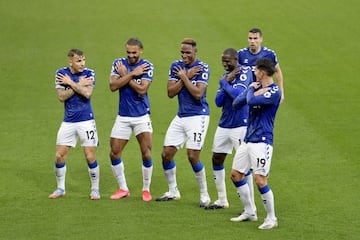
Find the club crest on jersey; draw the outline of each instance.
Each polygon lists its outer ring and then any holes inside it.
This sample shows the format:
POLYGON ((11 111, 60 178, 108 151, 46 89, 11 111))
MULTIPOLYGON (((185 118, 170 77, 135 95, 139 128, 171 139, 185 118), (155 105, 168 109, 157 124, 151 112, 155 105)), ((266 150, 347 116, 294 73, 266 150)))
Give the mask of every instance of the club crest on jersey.
POLYGON ((247 75, 243 73, 243 74, 240 75, 240 80, 242 81, 246 81, 247 79, 247 75))
POLYGON ((265 98, 270 98, 272 94, 269 92, 265 92, 264 95, 265 98))
POLYGON ((141 79, 134 79, 134 80, 139 86, 141 83, 141 79))

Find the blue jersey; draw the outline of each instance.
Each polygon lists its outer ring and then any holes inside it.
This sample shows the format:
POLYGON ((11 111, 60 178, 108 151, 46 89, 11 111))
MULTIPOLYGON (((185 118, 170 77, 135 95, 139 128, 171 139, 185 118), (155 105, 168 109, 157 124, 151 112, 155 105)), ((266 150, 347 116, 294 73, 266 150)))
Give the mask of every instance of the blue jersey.
POLYGON ((245 105, 238 109, 236 109, 232 106, 234 99, 248 88, 249 84, 253 82, 253 76, 250 67, 241 67, 241 71, 237 74, 232 82, 225 81, 225 77, 231 72, 225 72, 221 78, 220 83, 219 89, 217 90, 217 94, 215 98, 215 102, 218 107, 222 107, 222 113, 218 125, 223 128, 234 128, 243 126, 247 126, 248 112, 248 105, 245 105))
MULTIPOLYGON (((75 94, 66 100, 64 104, 65 111, 64 116, 63 122, 78 122, 90 120, 94 119, 94 117, 91 105, 91 100, 75 92, 75 94)), ((85 68, 83 72, 74 74, 71 72, 69 67, 63 67, 65 68, 58 69, 55 74, 55 88, 61 88, 65 89, 68 87, 61 84, 56 83, 56 77, 58 74, 67 75, 71 78, 71 80, 77 83, 79 82, 80 77, 94 78, 93 85, 94 87, 95 83, 95 72, 91 69, 85 68)))
MULTIPOLYGON (((147 92, 143 95, 138 94, 136 91, 127 84, 119 89, 119 100, 118 115, 122 116, 131 117, 137 117, 145 115, 150 113, 150 103, 147 92)), ((129 65, 127 58, 118 58, 120 59, 115 59, 112 65, 111 74, 112 75, 120 76, 116 69, 116 63, 121 62, 126 68, 128 73, 134 70, 136 67, 146 63, 149 65, 149 70, 145 73, 136 77, 130 81, 134 81, 138 84, 140 84, 141 80, 152 81, 154 72, 154 68, 152 63, 146 60, 142 59, 134 65, 129 65)))
POLYGON ((267 87, 271 88, 262 95, 254 96, 254 88, 250 87, 247 91, 237 97, 234 101, 234 107, 238 107, 243 105, 244 103, 249 105, 249 121, 247 130, 246 135, 244 141, 249 142, 255 143, 262 142, 272 145, 273 143, 273 132, 275 116, 280 103, 281 96, 281 92, 278 86, 274 83, 267 87))
MULTIPOLYGON (((186 117, 200 115, 209 115, 209 108, 208 104, 206 100, 206 89, 200 100, 195 99, 184 85, 178 94, 178 103, 179 107, 177 115, 180 117, 186 117)), ((172 63, 170 68, 169 75, 169 81, 176 80, 174 81, 179 81, 180 79, 175 72, 175 67, 179 67, 184 68, 187 70, 193 67, 200 66, 202 67, 202 70, 196 75, 189 80, 195 85, 198 83, 205 83, 207 86, 210 74, 210 70, 209 66, 205 63, 198 60, 196 60, 194 64, 190 66, 186 66, 182 60, 179 60, 172 63)))
POLYGON ((256 80, 254 73, 255 69, 255 63, 257 59, 263 58, 267 58, 272 60, 276 66, 278 65, 278 61, 276 55, 274 51, 263 46, 261 46, 261 48, 259 52, 255 54, 251 53, 249 47, 241 49, 238 52, 238 63, 242 66, 248 66, 252 68, 253 73, 254 81, 256 80))

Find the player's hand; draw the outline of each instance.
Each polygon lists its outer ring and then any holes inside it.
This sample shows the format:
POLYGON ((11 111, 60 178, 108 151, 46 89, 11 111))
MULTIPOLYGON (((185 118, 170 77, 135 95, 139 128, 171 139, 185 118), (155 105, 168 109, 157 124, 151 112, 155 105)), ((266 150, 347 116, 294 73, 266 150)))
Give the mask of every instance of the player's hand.
POLYGON ((176 75, 180 78, 182 77, 180 76, 187 76, 187 71, 185 69, 178 66, 175 66, 174 69, 176 71, 174 71, 176 75))
POLYGON ((121 75, 119 76, 125 76, 127 73, 126 65, 125 67, 119 60, 116 64, 116 68, 115 66, 116 71, 121 75))
POLYGON ((239 67, 237 67, 226 76, 226 79, 228 82, 232 82, 235 78, 236 75, 240 73, 241 68, 239 67))
POLYGON ((132 72, 132 73, 134 76, 138 76, 142 75, 147 72, 150 68, 149 64, 147 63, 145 63, 141 65, 136 67, 132 72))
POLYGON ((259 88, 261 86, 260 82, 252 82, 249 86, 249 87, 253 87, 255 90, 259 88))
POLYGON ((79 78, 79 85, 82 86, 92 86, 94 81, 94 78, 92 77, 85 77, 83 76, 79 78))
POLYGON ((186 74, 189 79, 190 79, 197 75, 202 69, 202 67, 198 65, 198 66, 193 67, 189 69, 188 70, 186 74))
POLYGON ((56 84, 59 84, 67 86, 68 85, 72 84, 73 82, 69 76, 68 75, 64 75, 60 73, 59 72, 56 76, 56 84))

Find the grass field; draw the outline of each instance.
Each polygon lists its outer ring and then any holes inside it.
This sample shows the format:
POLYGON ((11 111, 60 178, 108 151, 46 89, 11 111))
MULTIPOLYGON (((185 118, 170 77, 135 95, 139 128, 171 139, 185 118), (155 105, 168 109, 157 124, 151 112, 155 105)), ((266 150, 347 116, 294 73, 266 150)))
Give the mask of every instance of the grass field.
MULTIPOLYGON (((0 135, 0 239, 248 239, 359 239, 360 190, 356 182, 360 176, 359 149, 360 123, 360 98, 357 92, 360 82, 356 74, 359 63, 358 57, 360 50, 359 1, 351 0, 344 2, 332 0, 306 1, 252 1, 231 0, 215 1, 144 0, 132 1, 114 0, 92 1, 79 0, 55 2, 42 0, 32 1, 0 1, 0 135), (197 207, 198 188, 183 149, 177 155, 178 182, 183 198, 177 202, 158 203, 154 201, 147 203, 141 201, 142 180, 140 154, 134 137, 129 143, 123 156, 131 197, 120 201, 112 201, 108 199, 117 186, 111 171, 109 157, 109 134, 116 115, 118 96, 108 89, 108 78, 112 61, 116 58, 124 55, 124 43, 129 37, 136 36, 142 40, 145 47, 143 56, 155 64, 155 77, 149 92, 151 98, 154 133, 152 195, 157 197, 167 190, 160 157, 165 132, 177 109, 177 100, 167 98, 166 87, 169 64, 180 57, 179 46, 181 39, 188 36, 198 40, 199 58, 211 66, 211 76, 207 94, 211 110, 211 119, 205 147, 202 156, 207 172, 209 191, 214 201, 216 194, 211 165, 211 145, 220 112, 215 106, 214 101, 219 76, 223 71, 219 57, 224 49, 230 47, 241 48, 247 45, 247 31, 254 26, 260 27, 264 34, 264 45, 276 50, 284 76, 285 98, 276 118, 274 154, 269 184, 274 191, 276 212, 279 220, 279 228, 271 231, 260 231, 256 228, 260 223, 233 223, 228 220, 243 208, 231 182, 227 180, 230 208, 222 211, 205 211, 197 207), (65 198, 53 201, 46 198, 56 187, 53 169, 56 133, 63 117, 63 106, 56 98, 53 79, 55 70, 66 65, 66 52, 74 46, 85 51, 89 68, 96 69, 97 81, 92 101, 101 144, 97 154, 101 170, 101 184, 102 201, 88 201, 89 181, 81 147, 71 150, 68 160, 67 189, 68 194, 65 198)), ((266 216, 257 191, 256 198, 259 220, 266 216)), ((230 171, 232 156, 227 156, 226 169, 230 171)))

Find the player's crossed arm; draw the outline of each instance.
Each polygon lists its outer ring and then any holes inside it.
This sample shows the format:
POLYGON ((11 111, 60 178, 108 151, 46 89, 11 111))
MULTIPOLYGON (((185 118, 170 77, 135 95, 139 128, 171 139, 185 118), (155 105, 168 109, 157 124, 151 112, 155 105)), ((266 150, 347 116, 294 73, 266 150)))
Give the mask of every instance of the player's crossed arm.
MULTIPOLYGON (((57 84, 62 84, 60 85, 68 86, 75 92, 87 98, 90 98, 92 94, 93 90, 93 84, 94 78, 92 77, 87 77, 83 76, 81 77, 80 78, 78 83, 74 82, 68 75, 59 73, 56 77, 56 80, 57 84)), ((64 92, 64 94, 69 94, 70 96, 70 92, 64 92)), ((60 91, 58 91, 58 95, 60 91)))

